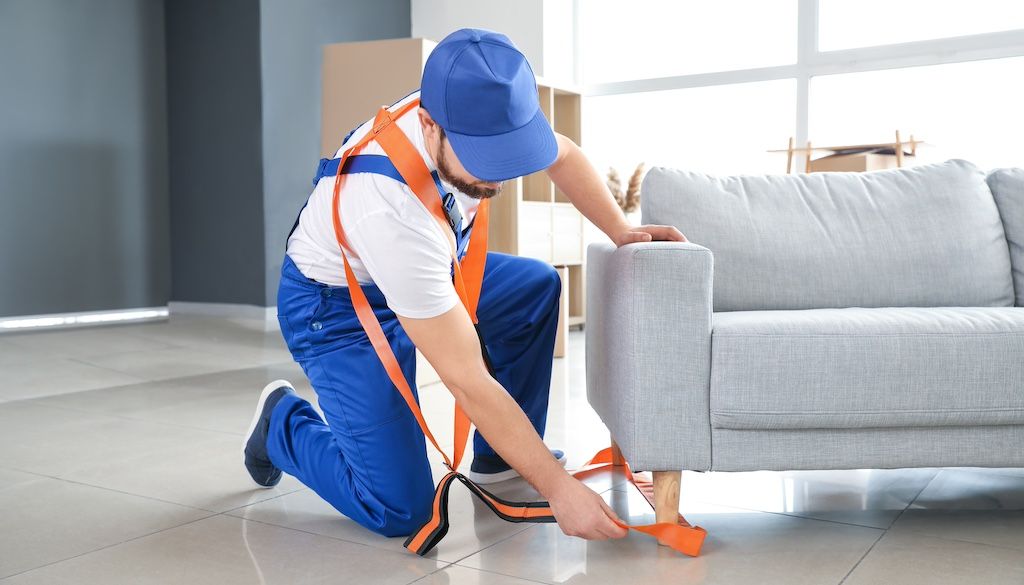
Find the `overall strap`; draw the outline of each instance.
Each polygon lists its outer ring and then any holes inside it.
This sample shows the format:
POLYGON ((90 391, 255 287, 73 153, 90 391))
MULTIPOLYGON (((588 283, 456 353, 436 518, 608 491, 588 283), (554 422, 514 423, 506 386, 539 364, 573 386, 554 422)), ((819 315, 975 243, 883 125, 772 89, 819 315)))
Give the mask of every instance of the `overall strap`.
MULTIPOLYGON (((341 174, 370 173, 381 175, 405 184, 405 180, 388 157, 384 155, 354 155, 347 158, 343 166, 341 163, 342 157, 332 159, 324 158, 319 159, 316 173, 311 183, 315 188, 322 178, 336 176, 340 169, 341 174)), ((432 171, 431 174, 440 197, 447 221, 455 236, 457 244, 457 255, 460 259, 466 254, 474 223, 463 227, 463 217, 453 193, 446 193, 437 171, 432 171)), ((300 210, 287 237, 289 239, 298 227, 302 211, 308 206, 308 199, 300 210)))
MULTIPOLYGON (((408 184, 387 155, 350 155, 342 166, 342 157, 332 159, 324 158, 320 159, 317 170, 312 182, 315 187, 323 177, 335 177, 339 172, 343 174, 371 173, 387 177, 404 184, 408 184)), ((469 226, 463 226, 463 217, 454 195, 446 192, 437 171, 432 171, 431 175, 441 201, 447 222, 455 236, 457 244, 457 255, 460 259, 465 255, 473 226, 472 222, 469 226)), ((291 232, 298 228, 298 216, 291 232)))

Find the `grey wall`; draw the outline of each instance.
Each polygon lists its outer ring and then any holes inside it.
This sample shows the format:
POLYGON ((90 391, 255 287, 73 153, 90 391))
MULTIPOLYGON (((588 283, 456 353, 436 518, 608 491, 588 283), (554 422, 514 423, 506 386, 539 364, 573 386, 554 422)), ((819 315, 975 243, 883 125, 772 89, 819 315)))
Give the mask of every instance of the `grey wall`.
POLYGON ((264 194, 266 260, 265 277, 265 305, 276 305, 276 292, 286 237, 298 212, 310 191, 310 182, 320 155, 320 126, 322 45, 330 43, 409 37, 411 25, 410 0, 261 0, 261 6, 264 194))
POLYGON ((162 3, 143 0, 5 0, 0 3, 0 316, 6 316, 164 305, 168 300, 169 282, 164 35, 162 3))
POLYGON ((170 169, 173 284, 171 300, 213 303, 238 303, 265 306, 276 305, 276 289, 287 234, 309 191, 319 152, 322 44, 336 42, 407 37, 410 30, 410 0, 379 0, 372 2, 353 0, 176 0, 167 2, 167 48, 170 131, 170 169))
POLYGON ((255 0, 168 0, 166 7, 172 251, 172 301, 265 305, 264 278, 264 232, 259 3, 255 0))
POLYGON ((410 32, 410 0, 0 0, 0 316, 165 305, 169 300, 273 306, 286 234, 310 189, 309 183, 319 152, 322 44, 408 36, 410 32))

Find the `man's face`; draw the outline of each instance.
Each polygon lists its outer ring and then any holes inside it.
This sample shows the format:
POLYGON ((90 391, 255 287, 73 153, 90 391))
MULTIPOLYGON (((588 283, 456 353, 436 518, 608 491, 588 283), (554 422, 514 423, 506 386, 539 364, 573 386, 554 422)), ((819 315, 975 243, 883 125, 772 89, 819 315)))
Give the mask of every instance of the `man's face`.
POLYGON ((443 180, 457 188, 460 192, 477 199, 488 199, 499 194, 503 186, 503 182, 498 183, 481 181, 467 172, 455 154, 448 140, 441 131, 437 160, 438 173, 443 180))

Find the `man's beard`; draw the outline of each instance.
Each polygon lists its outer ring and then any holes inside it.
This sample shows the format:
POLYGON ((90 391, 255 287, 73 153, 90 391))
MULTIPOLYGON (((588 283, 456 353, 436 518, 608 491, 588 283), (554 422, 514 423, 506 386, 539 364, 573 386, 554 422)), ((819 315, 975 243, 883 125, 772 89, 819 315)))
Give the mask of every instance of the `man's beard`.
POLYGON ((482 182, 469 183, 454 177, 445 155, 445 150, 442 142, 439 152, 437 161, 438 173, 442 179, 453 186, 461 192, 470 197, 477 199, 487 199, 497 195, 501 192, 504 182, 499 183, 499 187, 495 189, 481 185, 482 182))

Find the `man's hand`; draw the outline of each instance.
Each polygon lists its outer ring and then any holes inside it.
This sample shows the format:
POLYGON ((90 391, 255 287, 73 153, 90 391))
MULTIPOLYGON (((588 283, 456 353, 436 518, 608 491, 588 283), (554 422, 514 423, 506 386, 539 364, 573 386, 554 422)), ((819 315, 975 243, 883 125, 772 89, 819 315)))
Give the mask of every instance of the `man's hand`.
POLYGON ((631 228, 624 232, 620 232, 617 236, 613 238, 615 244, 620 247, 627 244, 655 241, 667 241, 688 242, 687 238, 677 229, 671 226, 653 225, 645 225, 631 228))
POLYGON ((603 179, 589 162, 578 146, 571 139, 556 133, 559 150, 555 161, 546 171, 558 189, 567 196, 576 208, 619 247, 627 244, 662 240, 684 242, 689 241, 678 230, 671 226, 649 225, 630 227, 622 211, 616 203, 603 179))
POLYGON ((612 538, 621 538, 627 535, 628 530, 620 526, 622 522, 615 513, 598 494, 573 477, 566 475, 565 480, 550 495, 548 501, 559 526, 564 534, 591 540, 604 540, 612 538))

